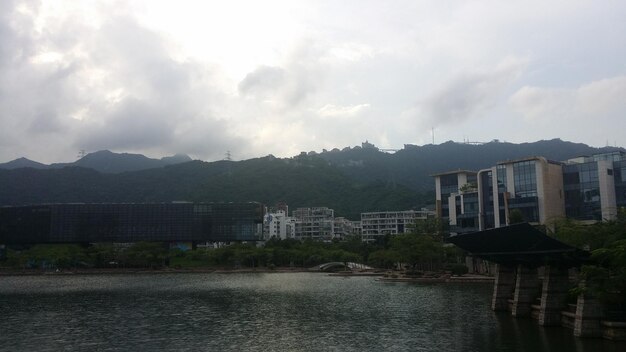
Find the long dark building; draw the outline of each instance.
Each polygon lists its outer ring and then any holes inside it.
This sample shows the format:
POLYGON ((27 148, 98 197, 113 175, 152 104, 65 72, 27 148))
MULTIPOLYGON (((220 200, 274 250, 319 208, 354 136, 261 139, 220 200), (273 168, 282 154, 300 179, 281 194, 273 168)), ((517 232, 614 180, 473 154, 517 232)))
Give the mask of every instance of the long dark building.
POLYGON ((7 207, 0 207, 0 244, 68 243, 123 242, 156 241, 162 242, 239 241, 253 241, 259 239, 264 213, 262 204, 254 202, 244 203, 183 203, 77 204, 53 204, 7 207))

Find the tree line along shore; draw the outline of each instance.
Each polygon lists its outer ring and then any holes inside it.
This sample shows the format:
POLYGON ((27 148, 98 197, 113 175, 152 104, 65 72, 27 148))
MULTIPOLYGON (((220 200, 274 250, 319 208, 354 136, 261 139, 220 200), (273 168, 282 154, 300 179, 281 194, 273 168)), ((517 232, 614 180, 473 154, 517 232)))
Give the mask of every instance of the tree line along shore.
MULTIPOLYGON (((291 271, 304 270, 327 262, 362 263, 381 270, 401 269, 409 276, 427 272, 446 272, 457 275, 466 273, 465 259, 466 253, 458 248, 445 242, 446 228, 438 219, 416 221, 409 233, 384 236, 378 242, 366 243, 356 236, 328 243, 309 240, 300 241, 291 239, 270 239, 261 246, 256 243, 236 243, 218 248, 201 248, 185 251, 177 248, 171 249, 162 243, 140 242, 126 247, 104 242, 87 246, 75 244, 42 244, 21 248, 9 247, 6 251, 6 258, 0 262, 0 273, 26 273, 67 271, 102 272, 155 270, 164 271, 291 271)), ((616 220, 597 223, 590 225, 564 219, 543 228, 547 234, 578 248, 589 250, 591 254, 590 259, 580 269, 580 278, 585 280, 585 291, 613 305, 626 309, 626 210, 621 209, 616 220)), ((572 286, 572 294, 578 293, 579 286, 572 286)))

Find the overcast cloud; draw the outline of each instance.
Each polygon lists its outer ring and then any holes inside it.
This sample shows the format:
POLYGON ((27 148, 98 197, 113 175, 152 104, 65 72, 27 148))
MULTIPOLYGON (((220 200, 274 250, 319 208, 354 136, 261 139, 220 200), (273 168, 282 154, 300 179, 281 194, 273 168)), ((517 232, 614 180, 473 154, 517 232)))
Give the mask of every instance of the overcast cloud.
POLYGON ((267 155, 289 157, 304 151, 349 147, 368 140, 382 148, 401 148, 403 144, 430 144, 434 127, 436 144, 450 140, 488 141, 494 139, 518 142, 557 138, 599 146, 610 145, 626 146, 626 4, 621 1, 511 1, 507 2, 345 1, 232 1, 228 2, 164 1, 7 1, 0 2, 0 163, 23 156, 47 163, 73 160, 80 149, 89 152, 101 150, 142 153, 155 158, 181 152, 203 160, 221 160, 229 150, 236 160, 267 155))

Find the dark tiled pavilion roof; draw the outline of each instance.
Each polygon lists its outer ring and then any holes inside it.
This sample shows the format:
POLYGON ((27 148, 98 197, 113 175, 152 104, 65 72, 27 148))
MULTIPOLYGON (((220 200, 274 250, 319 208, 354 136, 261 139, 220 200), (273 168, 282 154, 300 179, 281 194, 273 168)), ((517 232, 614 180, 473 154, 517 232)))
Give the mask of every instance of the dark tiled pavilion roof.
POLYGON ((450 237, 448 241, 469 252, 476 257, 500 264, 511 266, 519 264, 534 267, 538 267, 548 264, 566 267, 578 266, 589 258, 589 252, 570 246, 544 234, 528 223, 523 223, 471 233, 457 235, 450 237))

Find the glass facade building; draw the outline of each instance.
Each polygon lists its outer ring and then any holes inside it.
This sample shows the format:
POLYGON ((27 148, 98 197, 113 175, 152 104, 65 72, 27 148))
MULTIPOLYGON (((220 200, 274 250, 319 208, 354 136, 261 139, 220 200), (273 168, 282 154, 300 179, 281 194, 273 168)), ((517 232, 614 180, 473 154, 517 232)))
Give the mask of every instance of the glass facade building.
MULTIPOLYGON (((456 174, 450 175, 444 175, 440 177, 441 183, 441 198, 445 200, 453 193, 458 192, 459 186, 458 182, 458 178, 456 174)), ((443 201, 442 206, 442 217, 449 217, 449 208, 447 203, 443 201)))
POLYGON ((467 232, 478 231, 479 227, 479 223, 478 219, 479 215, 479 201, 478 192, 467 192, 455 196, 456 212, 456 223, 450 229, 456 232, 467 232))
MULTIPOLYGON (((479 228, 495 228, 495 220, 494 213, 495 215, 494 200, 493 175, 492 170, 487 170, 479 173, 479 190, 479 205, 480 219, 479 228)), ((502 195, 498 191, 497 195, 502 195)))
POLYGON ((582 220, 602 220, 602 216, 600 196, 600 188, 598 174, 598 166, 596 162, 591 162, 587 163, 565 165, 563 172, 565 199, 566 197, 567 201, 565 205, 566 209, 566 214, 568 217, 582 220))
POLYGON ((614 175, 616 195, 616 203, 617 207, 626 207, 626 157, 625 159, 617 162, 613 163, 614 167, 613 172, 614 170, 614 175))
POLYGON ((59 204, 7 207, 0 207, 0 243, 79 243, 156 241, 160 242, 205 241, 251 241, 259 239, 262 229, 264 207, 259 203, 211 203, 89 204, 59 204))
POLYGON ((436 193, 437 207, 436 211, 439 217, 448 218, 450 217, 450 213, 456 213, 455 210, 456 205, 454 202, 450 203, 448 198, 457 193, 462 189, 466 190, 475 190, 477 183, 477 177, 476 172, 464 170, 460 170, 456 171, 432 175, 436 180, 436 193))
POLYGON ((541 157, 532 157, 501 162, 492 167, 478 172, 478 189, 476 193, 468 192, 461 189, 448 193, 454 180, 471 172, 461 170, 435 175, 437 200, 447 212, 438 212, 438 216, 445 218, 447 213, 451 226, 457 233, 470 231, 475 228, 476 211, 474 198, 478 196, 478 228, 481 230, 508 225, 511 221, 513 212, 517 213, 515 219, 533 223, 546 224, 564 217, 585 221, 615 220, 619 209, 626 207, 626 153, 621 150, 589 156, 582 156, 562 162, 551 161, 541 157))
POLYGON ((517 209, 522 215, 525 220, 531 222, 539 222, 539 199, 537 189, 537 175, 536 160, 526 160, 524 161, 516 162, 512 164, 514 184, 514 197, 511 197, 508 201, 509 210, 517 209))

